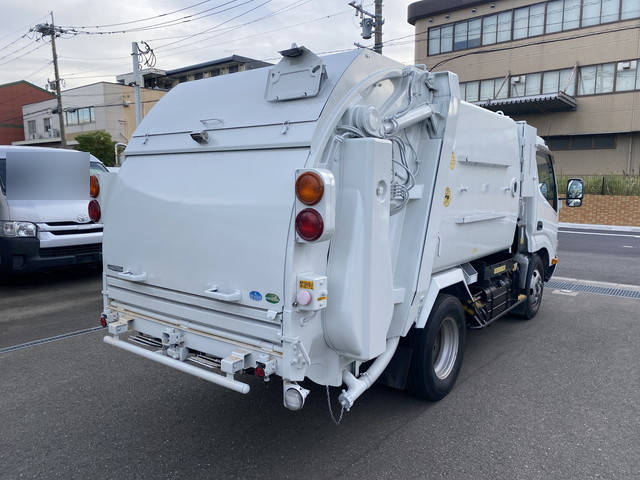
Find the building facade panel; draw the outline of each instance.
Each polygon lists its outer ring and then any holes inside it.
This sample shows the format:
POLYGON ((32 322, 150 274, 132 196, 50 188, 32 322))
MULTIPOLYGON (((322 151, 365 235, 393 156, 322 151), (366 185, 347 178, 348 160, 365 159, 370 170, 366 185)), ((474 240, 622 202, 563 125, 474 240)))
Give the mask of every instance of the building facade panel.
POLYGON ((558 168, 567 174, 612 173, 640 173, 640 56, 640 0, 555 0, 544 2, 529 0, 509 0, 490 2, 463 0, 450 3, 448 8, 438 0, 424 0, 409 6, 409 21, 415 25, 416 37, 415 54, 417 63, 424 63, 431 70, 451 70, 460 77, 462 98, 494 110, 504 109, 517 120, 525 120, 537 127, 538 133, 558 145, 566 141, 572 148, 555 151, 558 168), (581 148, 598 144, 600 148, 581 148))

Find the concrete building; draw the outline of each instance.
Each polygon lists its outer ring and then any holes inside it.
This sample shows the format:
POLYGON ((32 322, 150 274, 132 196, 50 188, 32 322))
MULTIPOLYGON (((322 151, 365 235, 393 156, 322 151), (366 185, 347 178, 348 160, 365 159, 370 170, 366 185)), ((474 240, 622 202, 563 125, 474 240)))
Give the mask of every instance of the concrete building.
POLYGON ((416 26, 415 62, 426 64, 429 69, 454 71, 460 78, 462 99, 525 121, 535 126, 554 151, 559 173, 573 175, 603 173, 640 173, 640 0, 510 0, 488 1, 466 0, 421 0, 408 7, 408 22, 416 26))
POLYGON ((25 140, 25 131, 23 123, 22 106, 28 104, 48 99, 53 98, 53 94, 24 80, 14 82, 0 85, 0 144, 9 146, 12 142, 25 140))
MULTIPOLYGON (((228 57, 166 71, 154 68, 140 70, 144 80, 144 86, 147 88, 169 89, 180 83, 221 75, 259 68, 272 65, 269 63, 250 58, 237 55, 233 55, 228 57)), ((131 72, 116 76, 117 82, 126 85, 134 84, 134 74, 131 72)))
MULTIPOLYGON (((74 139, 78 134, 99 130, 104 130, 110 133, 114 141, 127 143, 135 128, 135 111, 133 87, 107 82, 100 82, 62 91, 62 103, 64 112, 66 141, 71 145, 75 144, 74 139)), ((25 140, 12 142, 15 145, 29 145, 56 146, 60 144, 60 131, 56 100, 54 98, 47 100, 22 106, 25 140)), ((141 92, 142 111, 143 117, 166 92, 161 90, 143 88, 141 92)))

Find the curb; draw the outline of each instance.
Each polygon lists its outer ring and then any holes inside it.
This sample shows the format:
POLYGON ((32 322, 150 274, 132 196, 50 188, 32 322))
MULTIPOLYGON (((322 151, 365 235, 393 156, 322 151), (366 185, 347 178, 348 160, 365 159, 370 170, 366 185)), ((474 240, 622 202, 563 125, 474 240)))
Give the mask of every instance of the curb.
POLYGON ((588 224, 568 223, 560 222, 558 227, 565 228, 592 230, 619 231, 628 232, 640 232, 640 227, 630 226, 599 225, 593 224, 588 224))

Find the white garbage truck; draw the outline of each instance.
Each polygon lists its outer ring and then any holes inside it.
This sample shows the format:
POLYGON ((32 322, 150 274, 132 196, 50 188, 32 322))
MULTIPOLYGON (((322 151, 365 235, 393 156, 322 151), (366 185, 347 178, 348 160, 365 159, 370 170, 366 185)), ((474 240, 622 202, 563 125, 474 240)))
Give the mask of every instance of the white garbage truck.
MULTIPOLYGON (((532 126, 462 101, 455 73, 427 71, 423 66, 405 66, 366 49, 323 57, 293 44, 272 67, 180 84, 166 95, 143 120, 126 147, 126 161, 117 175, 98 174, 104 227, 104 311, 100 321, 109 328, 105 343, 246 395, 251 388, 246 375, 282 379, 284 407, 301 410, 310 391, 308 382, 340 388, 336 397, 343 410, 349 410, 361 394, 378 381, 436 402, 452 390, 462 364, 466 329, 482 328, 510 312, 530 320, 540 308, 545 280, 551 278, 557 259, 558 199, 552 156, 532 126)), ((582 180, 572 179, 566 205, 579 206, 582 201, 582 180)))

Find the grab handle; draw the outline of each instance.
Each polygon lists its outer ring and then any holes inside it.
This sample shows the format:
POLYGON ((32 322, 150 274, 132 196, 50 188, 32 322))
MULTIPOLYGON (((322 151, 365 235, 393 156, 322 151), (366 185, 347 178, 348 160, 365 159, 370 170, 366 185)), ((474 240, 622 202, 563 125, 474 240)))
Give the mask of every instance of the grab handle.
POLYGON ((138 274, 128 271, 124 272, 115 272, 115 274, 118 278, 135 282, 143 282, 147 280, 147 274, 144 272, 138 274))
POLYGON ((236 302, 240 301, 241 297, 241 290, 233 290, 226 292, 222 292, 218 291, 218 286, 213 287, 204 291, 204 295, 210 298, 222 301, 231 302, 236 302))

